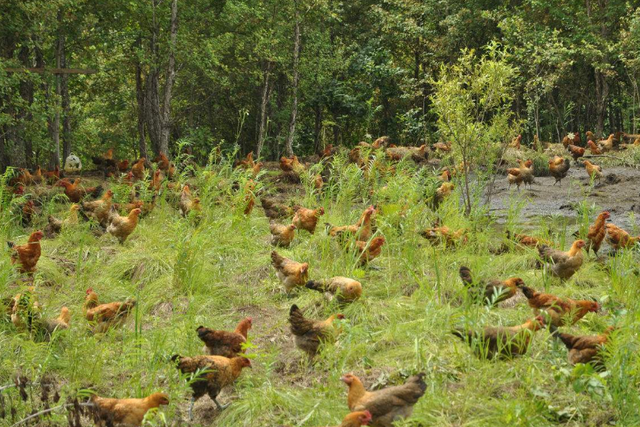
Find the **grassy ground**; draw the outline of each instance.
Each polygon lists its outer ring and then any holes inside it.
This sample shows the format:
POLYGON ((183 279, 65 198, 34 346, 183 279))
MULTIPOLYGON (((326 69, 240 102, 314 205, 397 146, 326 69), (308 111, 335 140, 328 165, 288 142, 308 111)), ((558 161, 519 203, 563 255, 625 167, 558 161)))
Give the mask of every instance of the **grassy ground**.
MULTIPOLYGON (((430 171, 405 163, 398 165, 395 176, 382 176, 373 169, 363 172, 341 159, 334 161, 332 178, 321 195, 311 190, 310 179, 299 186, 286 186, 287 196, 306 206, 323 206, 327 213, 320 221, 340 225, 355 222, 365 205, 376 202, 382 210, 377 219, 378 232, 387 238, 381 257, 364 270, 357 267, 355 256, 346 252, 320 228, 314 235, 299 232, 291 248, 279 252, 292 259, 309 262, 311 279, 344 275, 363 282, 364 298, 344 308, 307 289, 286 296, 271 267, 268 222, 258 204, 250 216, 242 216, 244 194, 233 190, 233 182, 239 179, 241 188, 247 177, 226 167, 200 171, 192 181, 206 208, 200 221, 182 218, 165 192, 153 214, 143 219, 130 239, 122 246, 110 235, 96 236, 87 223, 65 230, 57 239, 43 241, 43 252, 35 278, 37 298, 44 307, 44 317, 55 317, 64 304, 72 313, 72 329, 56 333, 51 342, 36 342, 16 331, 10 322, 0 321, 0 385, 11 383, 17 373, 36 381, 48 375, 57 381, 62 399, 92 390, 103 396, 139 397, 158 390, 169 393, 172 403, 150 422, 154 425, 174 425, 186 416, 191 393, 168 358, 173 354, 198 355, 202 346, 195 333, 197 325, 230 330, 245 316, 253 317, 249 352, 254 368, 244 372, 235 387, 222 392, 221 401, 232 405, 220 413, 206 396, 195 405, 195 424, 223 426, 321 426, 338 424, 347 412, 345 385, 338 380, 343 373, 352 372, 361 377, 367 387, 399 383, 415 372, 426 371, 428 388, 410 418, 397 426, 588 426, 640 424, 639 364, 636 340, 639 310, 638 252, 624 251, 600 264, 591 258, 572 280, 563 284, 534 268, 537 257, 533 250, 515 250, 497 256, 489 251, 504 242, 491 217, 480 211, 465 219, 454 195, 433 212, 424 200, 438 185, 430 171), (471 303, 457 275, 460 265, 468 265, 477 278, 522 277, 528 286, 563 296, 599 299, 605 306, 601 315, 590 314, 575 326, 562 329, 574 333, 598 333, 612 323, 619 327, 609 348, 608 370, 600 374, 585 366, 570 367, 565 349, 553 341, 547 331, 538 332, 528 355, 509 361, 479 360, 466 345, 448 333, 455 326, 512 325, 522 323, 532 315, 522 296, 492 309, 471 303), (326 346, 314 366, 295 348, 287 326, 288 309, 295 302, 311 317, 326 317, 339 311, 345 315, 343 332, 335 344, 326 346), (91 286, 105 302, 135 297, 140 303, 126 326, 98 336, 89 334, 81 312, 85 291, 91 286), (417 232, 432 223, 438 215, 449 228, 468 227, 470 242, 456 249, 429 245, 417 232)), ((540 220, 536 235, 556 240, 558 247, 568 248, 575 226, 552 216, 540 220)), ((25 288, 6 254, 0 260, 0 296, 12 296, 25 288)), ((22 403, 15 388, 1 391, 5 404, 17 408, 16 421, 40 406, 37 398, 22 403)), ((5 208, 1 239, 24 242, 32 229, 18 227, 5 208)), ((273 171, 258 177, 260 191, 273 193, 284 185, 274 184, 273 171)), ((518 231, 518 203, 514 203, 507 226, 518 231)), ((67 210, 66 205, 52 200, 44 206, 46 213, 67 210)), ((51 417, 51 425, 67 425, 63 411, 51 417)), ((33 228, 43 227, 47 215, 40 216, 33 228)), ((9 412, 0 425, 12 425, 9 412)), ((116 187, 117 196, 126 192, 116 187)))

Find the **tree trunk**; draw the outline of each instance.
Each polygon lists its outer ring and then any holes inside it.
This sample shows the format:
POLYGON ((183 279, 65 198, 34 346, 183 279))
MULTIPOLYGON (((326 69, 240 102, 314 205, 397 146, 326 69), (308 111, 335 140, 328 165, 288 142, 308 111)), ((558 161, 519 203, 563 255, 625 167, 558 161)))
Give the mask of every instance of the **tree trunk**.
MULTIPOLYGON (((55 148, 51 154, 53 167, 60 166, 60 109, 58 108, 58 104, 61 94, 61 74, 54 75, 55 81, 55 95, 51 104, 54 109, 54 114, 52 119, 50 120, 49 125, 50 134, 55 148)), ((59 33, 58 38, 56 52, 56 63, 58 68, 62 68, 62 58, 61 58, 64 47, 63 35, 59 33)), ((59 12, 59 24, 61 21, 61 15, 59 12)))
POLYGON ((320 136, 322 129, 322 104, 318 100, 314 106, 315 117, 314 132, 314 152, 318 152, 320 148, 320 136))
POLYGON ((177 0, 173 0, 171 6, 170 37, 170 41, 169 54, 166 79, 164 91, 161 126, 160 130, 159 151, 169 156, 168 146, 171 127, 171 118, 170 111, 173 85, 176 77, 175 66, 175 56, 174 51, 176 47, 177 32, 178 28, 177 15, 178 10, 177 5, 177 0))
POLYGON ((161 121, 159 98, 159 86, 157 70, 153 68, 146 77, 146 95, 144 104, 147 129, 152 146, 154 152, 159 153, 160 149, 161 121))
POLYGON ((136 61, 136 88, 137 110, 138 146, 140 157, 148 158, 147 151, 145 128, 145 113, 146 109, 145 104, 145 99, 144 86, 142 74, 142 67, 140 63, 136 61))
POLYGON ((606 101, 608 97, 609 93, 609 86, 605 76, 601 71, 596 70, 595 74, 596 90, 596 136, 603 136, 604 125, 606 110, 606 101))
POLYGON ((285 149, 287 156, 293 156, 293 142, 295 134, 298 104, 299 65, 300 46, 301 42, 299 13, 296 0, 294 0, 295 15, 294 36, 293 68, 292 96, 293 96, 291 113, 288 136, 286 142, 285 149))
MULTIPOLYGON (((62 156, 62 163, 70 155, 72 147, 70 98, 68 87, 68 74, 61 74, 60 89, 63 118, 62 127, 62 139, 63 143, 62 156)), ((59 54, 60 62, 60 68, 67 68, 66 53, 66 36, 62 36, 60 41, 61 45, 59 54)))
MULTIPOLYGON (((33 168, 34 164, 32 140, 28 137, 25 138, 25 123, 31 121, 32 115, 28 109, 23 108, 18 115, 18 125, 16 131, 16 144, 22 144, 24 148, 24 160, 27 168, 33 168)), ((33 83, 30 78, 27 78, 20 83, 20 96, 25 100, 28 107, 32 105, 34 98, 34 92, 33 83)), ((19 53, 20 62, 27 67, 31 66, 28 47, 23 46, 19 53)), ((44 65, 42 55, 36 55, 36 67, 41 67, 44 65)))
POLYGON ((271 65, 272 65, 271 61, 266 61, 266 64, 264 74, 263 86, 260 109, 259 123, 258 136, 256 150, 256 158, 260 158, 261 152, 263 147, 265 135, 266 125, 267 108, 269 100, 270 94, 270 89, 269 85, 271 65))

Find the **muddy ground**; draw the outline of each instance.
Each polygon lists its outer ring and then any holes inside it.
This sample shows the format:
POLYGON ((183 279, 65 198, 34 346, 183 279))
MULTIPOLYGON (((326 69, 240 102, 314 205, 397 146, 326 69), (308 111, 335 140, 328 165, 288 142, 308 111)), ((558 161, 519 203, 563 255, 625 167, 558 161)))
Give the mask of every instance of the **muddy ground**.
POLYGON ((589 191, 589 178, 583 167, 579 166, 572 162, 571 168, 567 177, 561 183, 554 186, 554 177, 536 177, 531 189, 525 189, 523 185, 519 192, 514 185, 509 189, 506 177, 497 177, 494 192, 490 206, 491 212, 503 222, 513 198, 523 197, 529 200, 521 214, 521 222, 525 224, 536 224, 540 222, 537 218, 554 215, 560 215, 573 220, 576 216, 576 205, 587 198, 588 202, 595 204, 597 211, 608 210, 611 214, 611 222, 629 230, 634 228, 631 219, 632 212, 640 218, 640 170, 629 167, 613 167, 603 168, 605 179, 595 185, 593 189, 589 191))

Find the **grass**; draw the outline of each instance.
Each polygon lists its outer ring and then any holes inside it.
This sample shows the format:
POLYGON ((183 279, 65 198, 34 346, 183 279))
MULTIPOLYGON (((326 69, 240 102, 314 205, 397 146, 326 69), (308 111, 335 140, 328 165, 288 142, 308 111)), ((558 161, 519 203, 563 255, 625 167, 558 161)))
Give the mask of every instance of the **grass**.
MULTIPOLYGON (((434 213, 425 201, 438 185, 430 172, 405 161, 397 165, 395 175, 382 174, 373 166, 363 171, 339 157, 330 167, 330 179, 322 193, 311 191, 313 170, 300 186, 287 186, 288 195, 306 206, 323 206, 327 214, 319 221, 340 225, 354 222, 368 203, 379 205, 378 230, 387 240, 381 257, 364 270, 356 265, 356 256, 343 251, 320 227, 313 236, 301 230, 290 249, 278 250, 285 256, 310 263, 311 279, 344 275, 363 282, 364 298, 344 308, 307 289, 286 296, 270 265, 269 224, 258 204, 250 216, 244 217, 244 183, 250 178, 226 164, 204 168, 189 179, 206 207, 201 218, 181 218, 166 191, 152 214, 142 220, 131 238, 122 246, 109 235, 97 237, 86 223, 63 231, 56 239, 43 241, 43 253, 35 278, 37 298, 43 306, 44 317, 55 317, 64 304, 72 313, 72 329, 55 334, 51 342, 36 342, 16 331, 10 322, 0 321, 0 385, 10 384, 18 373, 36 382, 48 376, 56 379, 63 399, 87 395, 88 390, 111 397, 140 397, 156 391, 168 392, 172 403, 151 420, 150 425, 173 425, 178 418, 186 419, 190 396, 188 387, 169 360, 172 354, 197 355, 202 346, 195 333, 197 325, 230 330, 245 316, 253 317, 249 353, 255 368, 245 371, 235 386, 222 392, 221 401, 232 405, 220 413, 206 396, 195 405, 195 425, 238 426, 280 425, 313 426, 338 424, 346 413, 346 386, 338 380, 343 373, 354 372, 368 385, 393 385, 415 372, 426 371, 428 388, 411 417, 397 426, 564 426, 637 425, 640 421, 638 386, 640 379, 636 334, 639 318, 637 251, 623 251, 602 265, 592 259, 566 284, 535 270, 535 251, 515 251, 495 256, 489 251, 503 242, 494 219, 483 212, 464 218, 456 196, 449 198, 434 213), (605 374, 567 364, 566 350, 553 341, 545 330, 537 333, 528 355, 509 361, 480 360, 465 345, 448 332, 455 326, 511 325, 521 323, 532 316, 525 300, 491 309, 470 303, 458 276, 459 265, 467 265, 477 278, 522 277, 529 287, 576 298, 596 297, 606 305, 604 315, 590 314, 567 332, 588 334, 599 332, 612 323, 620 327, 607 351, 610 355, 605 374), (311 317, 321 318, 341 311, 347 318, 337 343, 326 346, 314 366, 296 349, 287 327, 288 308, 295 302, 311 317), (126 326, 101 335, 89 335, 81 312, 86 289, 92 286, 105 302, 135 297, 140 304, 126 326), (431 246, 417 234, 438 217, 450 228, 469 228, 470 242, 455 249, 431 246)), ((568 248, 577 225, 546 219, 532 232, 568 248)), ((0 260, 0 296, 13 296, 27 286, 15 283, 19 276, 5 255, 0 260)), ((20 228, 4 204, 0 238, 24 242, 31 229, 20 228)), ((38 405, 37 399, 22 402, 15 388, 1 392, 5 403, 16 408, 16 422, 38 405)), ((259 175, 256 192, 275 192, 274 171, 259 175)), ((518 215, 524 203, 514 199, 506 227, 519 232, 518 215)), ((51 200, 44 210, 58 214, 67 209, 66 204, 51 200)), ((578 223, 593 219, 594 213, 586 202, 578 223)), ((53 425, 67 425, 62 411, 49 418, 53 425)), ((42 228, 47 218, 43 214, 32 228, 42 228)), ((12 425, 8 412, 0 425, 12 425)))

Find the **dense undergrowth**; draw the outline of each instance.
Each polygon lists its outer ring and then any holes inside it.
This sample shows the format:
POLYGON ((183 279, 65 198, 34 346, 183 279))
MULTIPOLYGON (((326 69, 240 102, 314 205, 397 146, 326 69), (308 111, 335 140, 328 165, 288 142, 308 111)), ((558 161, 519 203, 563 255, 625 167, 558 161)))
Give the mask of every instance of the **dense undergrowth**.
MULTIPOLYGON (((345 371, 361 375, 367 386, 395 384, 414 372, 426 372, 427 392, 416 406, 412 417, 398 426, 630 426, 640 424, 640 370, 636 334, 640 320, 638 251, 623 251, 599 264, 592 257, 568 283, 562 283, 535 268, 537 253, 516 248, 497 256, 490 251, 504 243, 503 227, 519 232, 518 216, 528 202, 515 197, 505 225, 498 227, 488 212, 476 207, 469 217, 463 215, 457 194, 449 198, 434 212, 426 201, 439 185, 432 170, 401 161, 394 174, 380 172, 387 161, 375 158, 364 171, 338 157, 331 164, 331 176, 322 191, 314 190, 311 178, 322 166, 317 164, 299 186, 275 184, 275 171, 262 172, 257 179, 259 195, 281 191, 301 205, 326 208, 321 221, 339 225, 355 222, 363 208, 372 203, 380 207, 376 231, 387 239, 381 256, 364 269, 358 268, 355 255, 346 252, 319 227, 316 233, 298 232, 291 248, 281 251, 285 256, 310 263, 310 279, 343 275, 363 282, 364 298, 343 308, 306 288, 287 296, 270 265, 269 227, 258 202, 250 216, 245 216, 242 189, 249 177, 226 162, 183 175, 197 190, 205 209, 201 218, 182 218, 167 188, 151 215, 142 219, 133 236, 122 246, 110 235, 97 236, 88 222, 65 230, 56 239, 43 241, 43 254, 33 281, 45 317, 55 317, 62 306, 68 306, 73 316, 70 330, 57 332, 50 342, 34 342, 29 336, 17 333, 9 321, 0 322, 0 385, 10 384, 18 373, 36 382, 46 376, 55 378, 63 398, 95 392, 106 397, 139 397, 158 390, 169 393, 172 403, 149 422, 155 425, 174 425, 179 417, 185 420, 191 392, 169 359, 172 354, 199 355, 202 345, 194 331, 199 325, 230 330, 245 315, 253 318, 249 350, 254 369, 245 371, 236 385, 220 396, 232 405, 220 413, 206 396, 195 405, 195 424, 223 426, 314 426, 338 424, 347 412, 345 385, 338 380, 345 371), (471 303, 457 273, 461 264, 470 267, 476 278, 522 277, 529 287, 575 298, 597 298, 605 308, 600 315, 590 314, 575 326, 563 329, 577 333, 599 333, 608 325, 619 326, 608 349, 607 371, 599 373, 587 366, 569 366, 565 348, 554 341, 546 330, 537 333, 528 355, 509 361, 480 360, 449 332, 453 326, 516 325, 533 316, 522 296, 492 309, 471 303), (341 311, 346 317, 338 342, 326 346, 314 366, 295 348, 288 329, 287 313, 294 302, 316 319, 341 311), (105 302, 135 298, 140 302, 126 326, 101 335, 90 335, 82 313, 85 290, 91 286, 105 302), (457 248, 430 245, 417 233, 438 219, 451 228, 468 228, 469 242, 457 248)), ((29 229, 22 229, 13 214, 17 205, 4 194, 0 239, 24 242, 32 229, 45 227, 47 214, 66 211, 64 197, 56 196, 44 202, 43 213, 29 229)), ((576 224, 552 213, 541 219, 533 234, 556 241, 558 247, 569 248, 576 224)), ((11 296, 27 288, 6 255, 0 258, 0 296, 11 296)), ((37 401, 21 401, 15 388, 2 391, 5 404, 18 409, 13 422, 8 413, 0 425, 10 425, 38 407, 37 401)), ((581 228, 593 219, 600 207, 594 206, 576 220, 581 228)), ((66 425, 64 412, 53 412, 48 421, 53 425, 66 425)), ((127 191, 111 182, 118 198, 127 191)))

